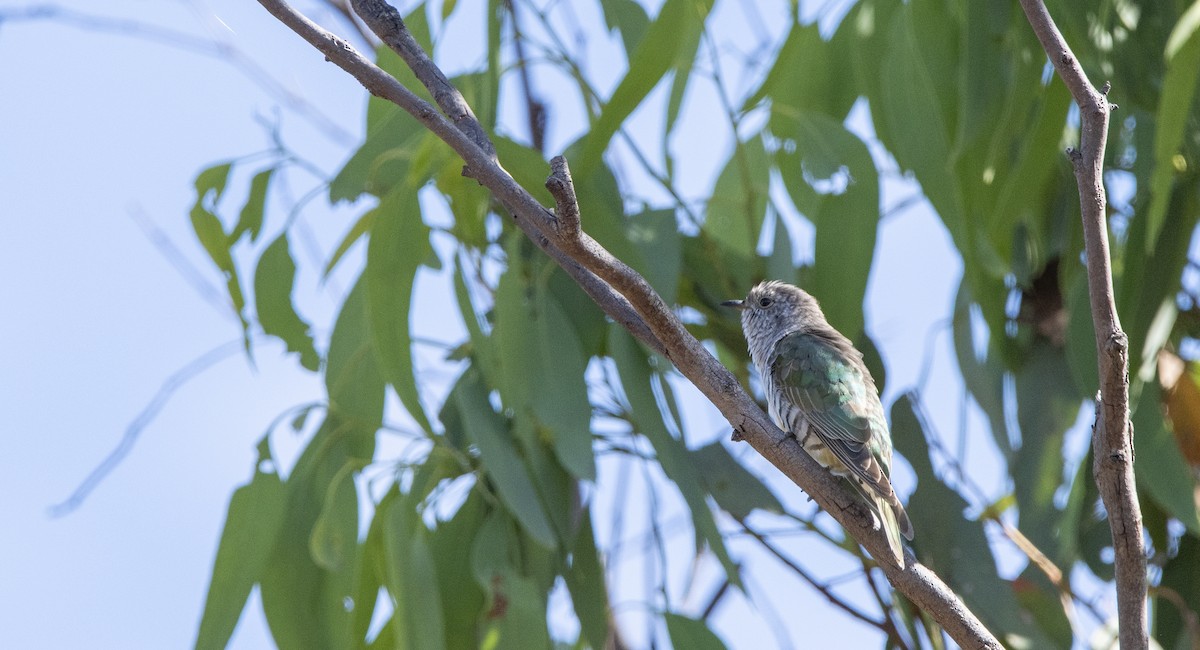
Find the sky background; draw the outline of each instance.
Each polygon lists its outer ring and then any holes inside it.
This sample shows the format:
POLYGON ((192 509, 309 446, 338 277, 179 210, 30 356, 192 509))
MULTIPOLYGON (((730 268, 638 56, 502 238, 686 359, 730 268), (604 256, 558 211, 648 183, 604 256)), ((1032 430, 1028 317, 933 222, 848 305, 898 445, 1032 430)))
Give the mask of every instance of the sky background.
MULTIPOLYGON (((197 286, 215 286, 216 274, 195 241, 187 216, 195 173, 212 163, 270 148, 270 128, 277 128, 290 148, 331 175, 361 140, 365 91, 252 2, 228 0, 27 3, 0 2, 0 340, 7 345, 0 367, 0 512, 0 648, 176 648, 193 644, 229 495, 252 474, 256 443, 282 411, 323 396, 319 377, 303 371, 278 342, 259 341, 252 366, 236 351, 237 324, 197 286), (51 516, 141 418, 146 424, 129 453, 76 510, 51 516), (171 376, 201 357, 216 361, 185 383, 148 419, 142 415, 171 376), (35 15, 28 8, 59 7, 58 13, 35 15), (234 48, 213 57, 212 42, 234 48)), ((948 323, 962 265, 936 218, 923 201, 883 221, 866 303, 867 328, 884 356, 888 374, 884 405, 918 382, 930 343, 933 362, 925 391, 934 423, 945 435, 967 426, 972 471, 992 498, 1004 493, 1002 478, 985 463, 990 443, 973 408, 962 423, 948 323)), ((730 647, 774 647, 784 635, 798 647, 824 639, 854 647, 878 638, 789 575, 750 582, 751 599, 774 602, 781 620, 763 622, 740 595, 727 599, 715 620, 730 647)), ((315 271, 367 203, 332 207, 320 196, 302 212, 303 236, 292 244, 301 269, 297 299, 321 341, 363 258, 357 248, 326 284, 318 285, 315 271)), ((709 129, 710 138, 673 140, 687 195, 705 195, 730 148, 729 134, 709 129)), ((416 297, 415 333, 452 344, 463 338, 454 307, 444 304, 446 277, 423 271, 416 297)), ((280 229, 287 206, 318 183, 311 174, 292 168, 273 192, 264 242, 280 229)), ((692 391, 686 398, 688 426, 700 444, 728 436, 728 425, 692 391)), ((745 447, 730 447, 795 510, 809 507, 803 494, 745 447)), ((230 647, 272 647, 254 595, 230 647)), ((445 38, 449 44, 477 43, 479 3, 463 0, 445 38)), ((696 83, 700 108, 684 115, 681 132, 722 121, 708 82, 696 83)), ((623 69, 605 63, 621 45, 615 36, 595 38, 588 69, 601 79, 617 79, 623 69)), ((632 136, 661 130, 662 89, 626 126, 632 136)), ((432 395, 440 394, 454 374, 436 364, 436 349, 417 349, 432 395)), ((548 150, 558 152, 580 132, 563 112, 551 119, 548 150)), ((237 168, 227 205, 241 205, 249 175, 267 163, 264 157, 237 168)), ((729 2, 717 2, 718 19, 730 35, 751 28, 729 2)), ((316 2, 296 2, 314 19, 346 35, 349 29, 316 2)), ((883 183, 884 206, 903 200, 916 188, 892 179, 883 183)), ((286 466, 303 441, 284 433, 272 440, 286 466)), ((443 60, 449 68, 474 65, 481 55, 467 49, 443 60)), ((904 495, 913 490, 913 476, 900 461, 895 482, 904 495)), ((811 256, 811 230, 798 229, 794 248, 811 256)), ((623 624, 642 629, 637 606, 619 610, 623 624)), ((708 588, 682 598, 679 608, 697 607, 708 588)), ((803 558, 835 576, 838 567, 817 556, 803 558)), ((619 581, 641 570, 632 564, 612 568, 619 581)), ((520 125, 523 116, 507 105, 507 123, 520 125)), ((553 75, 539 78, 540 91, 553 90, 553 75)), ((1021 563, 1003 551, 1010 575, 1021 563)), ((612 479, 612 469, 601 466, 600 485, 612 479)), ((744 540, 732 542, 733 552, 750 551, 744 540)), ((866 129, 861 109, 851 126, 866 129)))

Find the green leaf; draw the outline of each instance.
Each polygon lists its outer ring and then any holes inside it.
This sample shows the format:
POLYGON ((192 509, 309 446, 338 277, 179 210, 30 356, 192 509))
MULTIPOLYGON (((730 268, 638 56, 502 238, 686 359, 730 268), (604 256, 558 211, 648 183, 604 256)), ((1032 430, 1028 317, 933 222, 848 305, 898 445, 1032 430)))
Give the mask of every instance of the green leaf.
POLYGON ((629 69, 602 110, 599 117, 590 130, 582 157, 577 166, 577 176, 586 177, 596 169, 609 142, 625 120, 641 103, 667 72, 683 56, 694 56, 695 44, 689 52, 686 48, 689 44, 697 43, 706 18, 713 5, 712 0, 666 0, 657 16, 647 29, 636 50, 629 58, 629 69))
POLYGON ((1179 541, 1178 551, 1166 564, 1162 570, 1161 589, 1171 589, 1183 603, 1173 602, 1160 593, 1154 600, 1153 606, 1155 639, 1162 648, 1172 649, 1187 648, 1189 643, 1195 644, 1195 638, 1191 636, 1179 608, 1180 604, 1190 608, 1190 615, 1195 616, 1200 608, 1200 580, 1195 579, 1200 573, 1200 538, 1184 534, 1179 541))
MULTIPOLYGON (((197 650, 225 648, 237 624, 246 601, 263 571, 270 554, 283 518, 285 499, 284 487, 277 474, 260 471, 256 471, 251 481, 237 489, 232 496, 216 557, 203 615, 195 646, 197 650)), ((259 458, 260 466, 271 458, 259 458)))
POLYGON ((355 427, 357 457, 371 458, 375 432, 382 426, 385 386, 377 361, 378 355, 368 321, 367 298, 368 277, 363 273, 345 300, 331 336, 326 366, 325 379, 331 414, 355 427))
POLYGON ((226 235, 223 224, 214 212, 226 186, 232 163, 224 162, 200 171, 194 182, 196 198, 190 213, 191 223, 198 240, 220 272, 226 283, 226 288, 232 308, 242 327, 243 342, 246 352, 250 353, 249 323, 245 315, 245 300, 238 272, 230 250, 236 239, 226 235))
POLYGON ((214 209, 225 189, 229 174, 232 168, 232 162, 224 162, 212 166, 201 171, 197 176, 194 182, 194 186, 197 193, 196 204, 204 206, 210 210, 214 209))
POLYGON ((690 650, 722 650, 727 647, 722 640, 702 621, 667 612, 664 616, 669 637, 673 646, 678 649, 686 648, 690 650))
POLYGON ((366 538, 361 544, 352 600, 353 605, 350 638, 354 642, 352 647, 362 647, 367 638, 380 601, 379 594, 386 572, 384 556, 383 527, 385 519, 380 513, 385 512, 390 500, 398 496, 398 490, 389 490, 376 506, 374 514, 371 518, 366 538))
POLYGON ((445 623, 445 639, 447 648, 474 648, 480 645, 477 626, 485 600, 485 594, 474 578, 470 562, 471 550, 484 520, 485 506, 481 490, 476 486, 468 495, 466 500, 455 515, 448 521, 441 522, 430 536, 428 545, 436 571, 443 618, 445 623))
POLYGON ((644 352, 624 329, 614 325, 610 327, 608 350, 618 370, 632 422, 636 430, 649 440, 666 475, 678 488, 690 510, 697 537, 697 549, 701 540, 706 542, 723 567, 730 581, 740 587, 739 569, 729 554, 707 501, 697 467, 692 463, 693 459, 682 442, 671 435, 664 423, 664 416, 654 398, 652 386, 653 377, 644 352))
POLYGON ((699 475, 706 489, 723 509, 738 520, 748 516, 752 510, 759 509, 778 514, 783 513, 783 507, 769 489, 731 456, 726 448, 719 441, 691 452, 692 461, 700 470, 699 475))
MULTIPOLYGON (((1181 454, 1173 435, 1166 427, 1162 405, 1162 391, 1157 381, 1149 381, 1144 384, 1136 409, 1132 415, 1135 454, 1134 459, 1137 482, 1165 511, 1178 520, 1194 535, 1200 536, 1200 517, 1195 500, 1196 484, 1191 470, 1181 454)), ((1191 381, 1186 376, 1179 381, 1191 381)))
POLYGON ((504 422, 492 409, 476 369, 469 368, 459 380, 448 399, 454 400, 468 439, 478 448, 483 469, 494 484, 501 501, 536 542, 549 549, 558 548, 558 538, 544 510, 533 482, 524 463, 518 454, 513 439, 504 422))
POLYGON ((396 641, 395 648, 417 650, 446 648, 439 582, 434 568, 433 559, 427 540, 428 534, 411 499, 393 499, 386 511, 375 515, 386 517, 383 535, 387 573, 385 581, 396 606, 391 623, 396 641))
POLYGON ((319 369, 320 359, 315 349, 309 326, 297 313, 292 302, 292 296, 295 280, 295 264, 290 253, 287 236, 284 232, 266 248, 260 258, 255 275, 255 296, 258 319, 265 333, 279 338, 285 342, 289 351, 299 353, 302 367, 314 372, 319 369))
POLYGON ((510 528, 510 518, 500 511, 493 511, 485 520, 478 532, 471 554, 471 563, 477 581, 487 592, 486 609, 481 621, 481 647, 490 650, 533 650, 550 646, 546 615, 546 594, 532 579, 521 573, 514 562, 514 558, 526 554, 529 549, 519 548, 520 544, 510 528))
POLYGON ((1016 452, 1011 467, 1015 494, 1019 510, 1021 530, 1041 549, 1047 551, 1055 547, 1063 514, 1055 504, 1055 494, 1063 482, 1063 443, 1066 432, 1077 418, 1082 403, 1072 383, 1064 351, 1039 338, 1027 353, 1024 365, 1014 373, 1017 408, 1017 419, 1021 435, 1021 446, 1016 452))
POLYGON ((1030 621, 1026 613, 1022 611, 1010 586, 997 575, 996 564, 981 522, 965 519, 964 512, 969 504, 956 492, 945 484, 934 471, 923 427, 914 410, 912 398, 908 395, 896 401, 892 407, 891 428, 896 449, 911 463, 919 484, 906 507, 916 531, 913 545, 919 560, 943 578, 948 584, 998 637, 1009 644, 1040 648, 1054 647, 1030 621))
POLYGON ((844 118, 858 95, 856 84, 847 79, 844 64, 846 57, 841 44, 845 37, 828 42, 821 38, 819 26, 816 22, 806 25, 795 22, 776 55, 774 64, 759 89, 744 102, 741 112, 747 112, 768 97, 771 101, 772 119, 772 130, 775 130, 775 115, 793 116, 801 112, 816 112, 828 115, 839 121, 844 118))
POLYGON ((609 615, 610 605, 605 580, 605 575, 595 543, 591 513, 584 509, 582 519, 572 550, 570 566, 563 574, 581 629, 581 636, 594 648, 605 648, 609 637, 609 615))
POLYGON ((970 252, 970 241, 966 234, 966 222, 958 187, 951 172, 950 123, 939 102, 935 80, 941 76, 934 73, 920 46, 912 5, 905 5, 900 15, 891 22, 889 50, 879 67, 882 103, 877 121, 883 120, 890 138, 885 143, 903 169, 911 169, 964 255, 970 252))
POLYGON ((1079 273, 1070 287, 1067 301, 1068 327, 1066 337, 1066 355, 1073 383, 1077 386, 1083 395, 1094 396, 1099 389, 1097 352, 1086 273, 1079 273))
POLYGON ((778 279, 790 283, 795 284, 797 280, 796 266, 794 261, 792 245, 788 228, 781 215, 774 213, 774 233, 772 251, 766 263, 766 277, 773 279, 778 279))
POLYGON ((1200 77, 1195 71, 1200 68, 1200 3, 1193 3, 1180 18, 1169 37, 1164 55, 1166 67, 1155 123, 1154 171, 1151 180, 1151 201, 1147 218, 1147 236, 1144 241, 1145 251, 1151 254, 1154 243, 1165 224, 1174 180, 1180 170, 1176 160, 1183 161, 1178 151, 1185 140, 1200 77))
POLYGON ((544 283, 528 277, 548 263, 541 261, 531 264, 523 260, 519 239, 513 237, 509 252, 509 268, 501 278, 496 297, 496 336, 502 379, 498 386, 507 406, 523 417, 530 415, 552 440, 555 454, 563 465, 577 478, 594 481, 595 471, 590 425, 591 409, 584 377, 588 361, 577 338, 577 332, 544 283))
POLYGON ((775 120, 780 136, 788 138, 796 146, 793 154, 781 154, 792 163, 786 166, 781 161, 781 172, 790 191, 797 183, 806 183, 816 192, 815 204, 804 212, 816 228, 815 260, 806 277, 805 287, 818 298, 830 323, 853 338, 864 329, 863 300, 874 253, 879 212, 878 175, 873 161, 864 143, 836 120, 818 113, 802 112, 790 118, 775 120))
POLYGON ((249 233, 252 241, 257 241, 262 229, 264 218, 264 210, 270 179, 276 168, 272 167, 259 172, 252 179, 249 194, 241 212, 238 221, 229 237, 229 242, 235 242, 245 233, 249 233))
POLYGON ((354 470, 359 464, 352 462, 345 465, 332 480, 326 492, 324 502, 309 539, 309 548, 313 559, 320 568, 335 572, 342 570, 353 557, 358 540, 358 497, 354 479, 354 470))
POLYGON ((461 256, 456 256, 456 262, 454 276, 455 295, 462 319, 467 330, 472 350, 472 357, 476 366, 482 374, 485 381, 494 385, 499 380, 498 367, 494 345, 494 339, 484 334, 483 327, 484 321, 477 312, 468 290, 461 256))
POLYGON ((410 330, 410 306, 417 270, 430 248, 428 227, 423 223, 416 193, 408 185, 398 185, 382 200, 377 208, 368 248, 366 272, 367 292, 367 306, 373 340, 387 381, 392 385, 408 413, 425 432, 433 430, 422 407, 414 371, 410 330))
POLYGON ((1021 574, 1011 582, 1011 587, 1020 605, 1036 623, 1040 629, 1048 638, 1053 640, 1053 646, 1065 650, 1072 648, 1073 634, 1070 621, 1062 606, 1061 593, 1046 577, 1040 569, 1030 563, 1021 574))
POLYGON ((973 305, 967 278, 963 277, 956 296, 952 327, 954 347, 959 368, 965 386, 988 419, 990 431, 997 448, 1010 463, 1014 452, 1011 442, 1005 417, 1003 392, 1005 369, 993 336, 988 336, 986 342, 986 355, 981 359, 976 355, 971 312, 973 305))
MULTIPOLYGON (((397 183, 407 178, 412 155, 419 143, 428 133, 417 120, 392 102, 372 95, 368 98, 366 117, 366 139, 329 184, 330 203, 356 200, 366 192, 381 198, 397 183)), ((382 44, 376 48, 376 64, 420 96, 428 99, 428 94, 402 59, 386 45, 382 44)), ((426 51, 431 51, 429 29, 423 2, 404 18, 405 26, 426 51)))
MULTIPOLYGON (((331 485, 338 473, 351 459, 351 449, 354 445, 356 428, 331 412, 297 462, 286 482, 287 499, 282 526, 260 582, 264 613, 276 645, 282 650, 334 650, 347 646, 354 629, 354 617, 345 607, 356 594, 355 581, 358 574, 358 547, 352 547, 353 556, 336 571, 325 570, 314 561, 309 542, 331 485)), ((353 505, 353 519, 357 522, 357 501, 353 505)))
POLYGON ((682 244, 678 230, 674 210, 649 210, 630 217, 626 222, 626 238, 640 251, 640 259, 632 262, 632 266, 642 274, 668 305, 674 304, 677 296, 682 262, 682 244))
POLYGON ((708 205, 703 230, 717 247, 719 258, 711 261, 722 266, 724 274, 732 284, 726 291, 746 292, 755 273, 751 260, 757 259, 756 251, 765 218, 769 187, 769 159, 766 154, 761 136, 756 136, 743 143, 739 143, 718 178, 708 205))
POLYGON ((601 0, 601 6, 604 14, 606 25, 609 30, 618 29, 621 35, 627 59, 632 61, 637 47, 640 43, 650 23, 646 10, 634 0, 601 0))
POLYGON ((364 213, 347 232, 331 256, 322 273, 322 280, 327 279, 349 249, 372 228, 375 215, 375 208, 364 213))

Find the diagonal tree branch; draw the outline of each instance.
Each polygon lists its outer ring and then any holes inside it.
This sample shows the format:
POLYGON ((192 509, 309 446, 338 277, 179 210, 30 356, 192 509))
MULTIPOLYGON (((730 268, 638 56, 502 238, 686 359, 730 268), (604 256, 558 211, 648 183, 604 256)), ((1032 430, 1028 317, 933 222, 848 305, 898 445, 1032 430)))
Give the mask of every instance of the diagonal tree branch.
POLYGON ((1053 21, 1042 0, 1020 0, 1032 28, 1056 70, 1080 108, 1080 150, 1068 150, 1075 171, 1080 199, 1086 254, 1089 294, 1097 344, 1100 386, 1093 436, 1093 474, 1108 515, 1113 541, 1121 648, 1147 648, 1149 635, 1146 607, 1147 583, 1142 518, 1135 486, 1133 432, 1129 411, 1128 340, 1121 328, 1115 306, 1106 221, 1106 197, 1102 174, 1111 105, 1107 100, 1108 83, 1099 91, 1088 80, 1080 64, 1053 21))
MULTIPOLYGON (((781 432, 742 388, 737 379, 696 340, 644 278, 593 240, 580 226, 578 209, 565 159, 555 158, 547 185, 559 206, 559 217, 545 208, 496 163, 490 150, 456 127, 463 123, 456 109, 447 112, 457 120, 453 123, 351 47, 345 41, 319 27, 280 0, 258 0, 269 12, 362 83, 372 93, 399 104, 456 151, 466 163, 470 174, 491 191, 496 198, 512 210, 517 225, 569 272, 574 264, 585 272, 572 274, 574 278, 597 279, 605 288, 621 297, 622 303, 603 291, 596 291, 610 303, 597 301, 604 310, 665 356, 717 407, 739 435, 806 492, 876 558, 891 556, 884 533, 874 529, 872 515, 840 482, 803 451, 795 439, 781 432), (620 311, 621 307, 632 307, 632 317, 620 311)), ((879 564, 895 588, 928 612, 962 647, 1000 649, 1000 644, 950 588, 908 552, 904 569, 887 562, 879 564)), ((380 0, 354 0, 361 14, 379 10, 380 0)), ((443 75, 422 76, 422 70, 413 68, 423 83, 448 84, 443 75)), ((387 19, 387 27, 407 31, 395 16, 387 19)), ((369 27, 374 27, 372 18, 363 17, 369 27)), ((435 98, 446 96, 431 90, 435 98)), ((391 37, 376 33, 386 42, 391 37)))

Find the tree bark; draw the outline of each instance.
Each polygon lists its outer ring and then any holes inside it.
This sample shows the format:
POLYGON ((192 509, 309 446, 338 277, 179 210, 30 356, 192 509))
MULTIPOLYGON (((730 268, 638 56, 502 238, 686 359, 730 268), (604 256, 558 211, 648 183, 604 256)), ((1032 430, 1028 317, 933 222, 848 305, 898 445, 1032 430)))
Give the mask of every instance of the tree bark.
POLYGON ((1108 84, 1100 91, 1089 82, 1079 63, 1050 16, 1042 0, 1021 0, 1022 8, 1061 80, 1067 85, 1080 110, 1080 141, 1078 150, 1068 149, 1075 171, 1080 199, 1086 255, 1089 293, 1098 355, 1100 388, 1093 431, 1094 476, 1108 516, 1113 542, 1119 625, 1120 647, 1133 650, 1148 648, 1149 638, 1146 606, 1147 588, 1146 562, 1140 506, 1137 497, 1134 470, 1133 431, 1129 413, 1128 339, 1121 328, 1115 306, 1106 221, 1106 197, 1102 174, 1111 106, 1107 98, 1108 84))

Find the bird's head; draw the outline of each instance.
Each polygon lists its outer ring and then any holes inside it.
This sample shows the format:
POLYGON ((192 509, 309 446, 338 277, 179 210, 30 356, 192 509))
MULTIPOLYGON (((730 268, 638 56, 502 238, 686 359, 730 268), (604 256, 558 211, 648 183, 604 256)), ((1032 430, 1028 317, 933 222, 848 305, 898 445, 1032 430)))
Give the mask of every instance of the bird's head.
POLYGON ((800 288, 780 281, 765 281, 752 288, 745 299, 726 301, 720 304, 740 310, 743 330, 752 347, 757 343, 772 342, 791 332, 825 324, 825 318, 815 298, 800 288))

